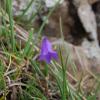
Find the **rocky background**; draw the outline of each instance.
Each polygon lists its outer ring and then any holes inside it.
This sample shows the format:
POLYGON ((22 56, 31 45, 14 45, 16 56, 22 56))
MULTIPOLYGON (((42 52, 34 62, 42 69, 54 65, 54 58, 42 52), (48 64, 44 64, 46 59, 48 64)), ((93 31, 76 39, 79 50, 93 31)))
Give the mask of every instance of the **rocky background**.
MULTIPOLYGON (((63 3, 58 6, 57 7, 54 11, 49 18, 47 23, 45 27, 44 28, 44 34, 54 37, 54 36, 56 37, 60 37, 60 26, 59 21, 60 23, 60 16, 62 21, 63 32, 65 39, 70 42, 77 45, 81 44, 82 41, 84 37, 88 37, 88 35, 81 22, 78 15, 77 11, 77 7, 82 5, 86 5, 85 4, 83 1, 79 0, 65 0, 63 3), (76 4, 73 3, 77 2, 76 3, 76 4)), ((41 26, 41 25, 43 21, 47 15, 50 9, 51 8, 47 8, 44 1, 42 0, 41 2, 38 0, 34 0, 37 2, 32 2, 31 6, 28 11, 24 16, 24 20, 22 17, 22 20, 28 21, 34 13, 38 13, 38 16, 36 16, 36 20, 34 21, 33 21, 32 25, 29 26, 34 27, 36 27, 41 26), (38 4, 40 3, 40 5, 36 5, 38 4), (40 8, 39 10, 39 6, 41 6, 40 8)), ((30 1, 31 0, 14 0, 13 2, 13 6, 14 16, 19 17, 17 16, 21 15, 26 8, 30 1)), ((100 24, 99 26, 100 22, 100 1, 98 0, 88 0, 90 1, 84 0, 87 2, 91 5, 92 9, 95 14, 98 28, 98 38, 100 42, 100 24)))
MULTIPOLYGON (((36 35, 40 32, 39 42, 37 39, 36 53, 37 51, 38 53, 40 49, 40 38, 44 35, 48 36, 52 44, 55 48, 57 51, 57 46, 61 45, 62 54, 62 58, 64 62, 65 61, 67 56, 68 56, 68 62, 69 60, 68 69, 68 77, 71 84, 75 85, 76 90, 78 86, 81 87, 77 83, 77 87, 76 85, 77 81, 73 79, 70 75, 71 75, 74 76, 73 71, 73 66, 75 66, 77 70, 75 77, 80 82, 82 79, 82 84, 82 89, 87 96, 89 92, 90 91, 95 88, 96 88, 97 83, 98 85, 100 84, 96 81, 99 80, 100 70, 100 8, 100 0, 62 0, 59 4, 58 2, 57 6, 55 2, 52 2, 55 0, 13 0, 13 6, 14 30, 16 33, 16 40, 18 40, 18 43, 21 42, 22 49, 26 43, 28 39, 30 30, 32 30, 32 35, 35 36, 31 39, 34 39, 36 35), (62 41, 61 37, 64 37, 65 41, 62 41), (49 1, 50 5, 47 5, 49 1), (95 76, 97 75, 98 77, 95 76)), ((22 66, 24 66, 25 73, 26 73, 28 69, 30 74, 30 72, 33 74, 30 63, 28 66, 29 61, 27 61, 27 57, 25 57, 25 62, 23 62, 22 66)), ((14 89, 16 90, 11 91, 12 98, 17 98, 17 94, 12 92, 14 91, 19 92, 15 87, 14 89)), ((20 76, 25 82, 29 79, 24 76, 24 77, 20 76)), ((38 58, 37 52, 36 55, 34 58, 30 58, 37 61, 38 58)), ((100 100, 100 92, 98 92, 97 100, 100 100)), ((58 93, 55 95, 57 99, 54 100, 59 100, 59 96, 58 93)), ((4 37, 1 41, 3 40, 6 41, 4 45, 8 45, 6 43, 7 42, 4 37)), ((44 84, 44 80, 41 86, 41 87, 45 88, 44 84)), ((61 64, 60 60, 58 60, 57 64, 61 64)), ((40 62, 40 68, 44 67, 40 62)), ((50 92, 44 90, 46 94, 50 92)), ((9 23, 9 21, 5 18, 7 23, 9 23)), ((15 65, 12 66, 15 68, 15 65)), ((49 67, 53 69, 51 66, 49 67)), ((1 22, 2 24, 2 19, 1 22)), ((16 99, 11 99, 14 100, 16 99)), ((85 100, 87 99, 82 99, 85 100)))

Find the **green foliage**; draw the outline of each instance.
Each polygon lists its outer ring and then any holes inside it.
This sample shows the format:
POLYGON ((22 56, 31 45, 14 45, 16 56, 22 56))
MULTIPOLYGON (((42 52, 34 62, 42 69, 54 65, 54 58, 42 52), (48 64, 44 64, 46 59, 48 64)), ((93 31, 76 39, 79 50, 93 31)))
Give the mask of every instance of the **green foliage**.
POLYGON ((9 18, 10 26, 10 32, 9 32, 11 39, 12 49, 14 53, 15 50, 15 38, 14 25, 13 17, 12 10, 12 0, 6 0, 6 5, 9 18))
POLYGON ((2 61, 0 61, 0 91, 4 90, 5 89, 5 85, 4 72, 4 67, 2 63, 2 61))
POLYGON ((23 57, 27 57, 27 58, 31 56, 30 54, 32 53, 33 45, 33 40, 32 42, 33 37, 32 39, 33 35, 33 32, 29 32, 29 37, 27 42, 26 43, 23 53, 23 57))
MULTIPOLYGON (((52 8, 49 12, 42 24, 41 27, 39 27, 37 31, 37 35, 35 36, 33 30, 29 29, 29 32, 25 33, 24 32, 26 32, 22 30, 18 27, 19 30, 22 31, 21 33, 17 30, 16 32, 16 28, 18 23, 17 21, 20 21, 20 23, 22 23, 20 19, 24 17, 28 10, 31 5, 35 0, 31 0, 27 7, 19 17, 20 18, 16 21, 16 20, 13 19, 12 8, 12 1, 14 0, 5 0, 4 5, 5 7, 1 8, 0 11, 0 19, 2 19, 2 24, 0 26, 0 77, 0 100, 3 98, 5 100, 14 95, 17 97, 16 100, 59 100, 57 99, 64 100, 96 100, 97 95, 99 92, 100 88, 100 84, 99 77, 93 74, 91 74, 93 78, 96 82, 97 84, 96 88, 93 88, 88 94, 83 88, 82 79, 77 81, 76 76, 77 72, 78 72, 77 68, 74 63, 71 59, 70 55, 69 48, 66 49, 66 58, 63 58, 63 53, 62 48, 64 47, 58 47, 59 58, 60 62, 54 61, 52 61, 51 64, 47 64, 43 62, 38 61, 39 47, 40 43, 39 42, 42 35, 41 34, 45 26, 48 19, 56 7, 52 8), (77 83, 73 85, 69 80, 69 76, 77 83), (71 68, 72 73, 71 74, 68 70, 70 64, 71 68)), ((37 13, 34 13, 27 23, 28 26, 31 22, 33 19, 35 22, 35 18, 37 15, 37 13)), ((64 33, 63 32, 61 24, 61 20, 60 18, 60 23, 61 33, 64 33)), ((64 39, 63 34, 61 34, 62 39, 64 39)), ((38 9, 42 8, 39 4, 38 9)), ((23 23, 22 24, 26 24, 24 23, 23 23)), ((12 99, 14 98, 13 96, 12 99)))

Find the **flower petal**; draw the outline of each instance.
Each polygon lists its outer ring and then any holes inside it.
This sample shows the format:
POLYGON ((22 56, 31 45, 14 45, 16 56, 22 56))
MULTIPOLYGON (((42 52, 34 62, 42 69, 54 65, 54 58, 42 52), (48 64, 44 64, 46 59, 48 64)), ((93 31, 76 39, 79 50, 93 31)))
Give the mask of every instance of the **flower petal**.
POLYGON ((56 60, 58 59, 58 55, 57 52, 53 51, 54 52, 50 52, 50 56, 56 60))
POLYGON ((45 55, 40 55, 39 57, 39 61, 45 61, 46 63, 50 63, 51 61, 51 55, 49 54, 45 55))
POLYGON ((41 49, 41 54, 47 54, 48 52, 47 45, 46 44, 46 40, 44 39, 42 40, 41 49))
POLYGON ((53 51, 52 46, 52 45, 49 40, 45 37, 44 37, 42 41, 41 50, 39 58, 40 61, 47 61, 45 62, 50 63, 51 59, 53 58, 57 60, 58 58, 57 52, 53 51))
POLYGON ((50 50, 51 52, 52 48, 52 45, 49 40, 45 37, 43 38, 43 42, 48 50, 49 51, 50 50))
POLYGON ((52 50, 52 46, 48 39, 45 37, 44 37, 42 41, 41 48, 41 54, 45 54, 44 55, 48 53, 48 51, 51 51, 52 50))
POLYGON ((39 61, 45 60, 45 56, 43 55, 39 55, 39 61))
POLYGON ((49 64, 51 61, 51 55, 49 53, 47 56, 46 54, 45 61, 49 64))

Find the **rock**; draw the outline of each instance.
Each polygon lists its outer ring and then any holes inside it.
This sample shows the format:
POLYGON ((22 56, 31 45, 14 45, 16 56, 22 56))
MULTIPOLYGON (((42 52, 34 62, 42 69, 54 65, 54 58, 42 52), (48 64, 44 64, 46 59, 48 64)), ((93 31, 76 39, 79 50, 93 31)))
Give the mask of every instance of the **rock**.
MULTIPOLYGON (((65 0, 62 4, 57 7, 51 15, 48 20, 48 22, 45 26, 43 30, 43 33, 46 35, 54 37, 54 36, 57 37, 61 37, 60 27, 60 23, 59 19, 61 18, 62 22, 61 24, 62 24, 63 33, 66 40, 74 44, 79 45, 82 43, 83 39, 83 38, 87 38, 88 36, 86 35, 88 35, 86 31, 84 30, 87 29, 83 27, 81 22, 78 16, 77 11, 77 10, 74 5, 71 5, 70 7, 70 3, 73 3, 72 0, 65 0)), ((29 1, 25 0, 25 1, 23 0, 14 0, 15 4, 14 2, 13 5, 15 10, 14 13, 15 11, 15 16, 21 14, 23 9, 25 9, 25 6, 26 8, 30 0, 29 1), (24 1, 24 3, 22 2, 24 1), (15 9, 16 8, 18 9, 15 9)), ((32 26, 37 29, 38 28, 39 28, 44 20, 43 20, 48 14, 48 10, 46 7, 46 10, 42 10, 42 13, 40 10, 39 15, 39 17, 37 14, 37 17, 35 21, 32 26)), ((30 18, 31 14, 34 12, 36 12, 35 6, 33 3, 33 7, 34 8, 30 7, 29 12, 26 13, 24 19, 25 17, 25 21, 30 18)), ((82 5, 88 2, 91 4, 93 4, 97 2, 99 0, 88 0, 90 1, 84 0, 75 0, 73 1, 80 2, 80 5, 82 5)), ((92 31, 93 29, 96 30, 94 26, 96 26, 94 20, 93 24, 94 23, 92 27, 91 27, 92 31)), ((87 23, 87 21, 83 21, 85 20, 82 21, 87 23)), ((90 27, 91 25, 89 24, 90 25, 86 24, 90 27)), ((91 6, 90 9, 92 9, 91 6)), ((88 30, 90 29, 88 28, 87 28, 88 30)), ((95 34, 95 33, 96 32, 92 33, 95 34)), ((93 11, 92 14, 93 16, 93 11)), ((87 11, 86 9, 85 11, 87 11)))
POLYGON ((100 43, 100 2, 98 2, 94 4, 93 7, 94 13, 95 11, 97 25, 98 31, 98 35, 99 45, 100 43))
POLYGON ((27 20, 31 17, 33 13, 36 13, 38 8, 38 3, 39 5, 42 1, 41 2, 38 0, 34 1, 30 0, 13 0, 13 14, 14 16, 18 16, 22 15, 24 10, 27 9, 27 8, 30 3, 30 6, 25 14, 23 18, 26 20, 27 20))
POLYGON ((100 1, 98 0, 88 0, 89 4, 93 5, 94 4, 100 1))
POLYGON ((63 33, 66 39, 67 37, 70 32, 70 24, 74 24, 73 23, 68 12, 68 2, 64 2, 63 4, 57 7, 57 9, 55 9, 55 10, 49 18, 48 21, 49 21, 47 25, 45 27, 44 31, 47 35, 52 36, 60 37, 61 35, 60 30, 61 32, 60 27, 60 17, 62 22, 61 24, 63 29, 63 33))
POLYGON ((45 0, 46 7, 50 8, 54 7, 57 3, 61 4, 65 1, 63 0, 45 0))

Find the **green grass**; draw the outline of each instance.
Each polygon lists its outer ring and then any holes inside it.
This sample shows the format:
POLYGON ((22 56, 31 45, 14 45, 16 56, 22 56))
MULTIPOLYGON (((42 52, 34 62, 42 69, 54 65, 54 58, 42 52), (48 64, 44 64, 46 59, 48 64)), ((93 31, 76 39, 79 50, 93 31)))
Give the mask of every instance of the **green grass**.
POLYGON ((15 44, 16 46, 15 42, 15 38, 14 25, 13 17, 12 10, 12 0, 6 0, 6 7, 8 14, 10 23, 8 24, 10 24, 9 29, 10 32, 7 33, 10 34, 10 39, 11 37, 10 41, 11 39, 10 43, 11 42, 13 53, 15 50, 15 44))
MULTIPOLYGON (((84 89, 85 85, 83 83, 82 85, 83 79, 79 80, 77 80, 76 75, 78 72, 77 68, 74 63, 71 59, 70 55, 69 48, 65 48, 66 52, 65 51, 66 56, 67 57, 63 58, 63 53, 62 48, 64 48, 64 46, 57 46, 57 51, 59 55, 59 62, 57 61, 53 61, 49 64, 42 62, 38 61, 38 57, 40 49, 38 45, 40 45, 42 34, 43 29, 46 24, 46 22, 52 13, 56 8, 56 7, 52 8, 48 14, 45 21, 42 23, 41 27, 38 28, 36 38, 35 38, 34 31, 31 27, 26 33, 22 29, 18 27, 18 24, 16 20, 14 20, 12 12, 12 0, 6 0, 3 6, 4 7, 0 6, 1 7, 0 12, 0 19, 3 23, 0 23, 0 100, 51 100, 98 100, 96 99, 98 92, 99 94, 100 87, 99 74, 98 76, 94 74, 91 72, 89 73, 95 82, 94 84, 95 88, 92 88, 89 92, 85 90, 84 89), (75 80, 75 84, 70 83, 69 76, 74 82, 75 80), (72 71, 71 73, 67 70, 69 69, 69 65, 71 65, 71 69, 72 71), (16 29, 18 28, 19 30, 16 29)), ((33 1, 31 0, 29 4, 26 8, 25 10, 20 17, 22 18, 28 10, 31 5, 33 1)), ((60 24, 61 34, 62 40, 64 40, 62 27, 61 23, 61 17, 60 19, 60 24)), ((31 17, 30 21, 35 19, 35 17, 31 17)))

